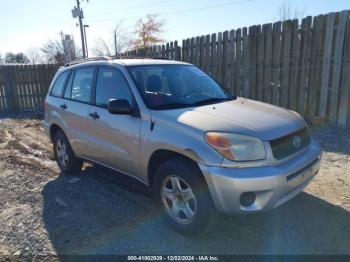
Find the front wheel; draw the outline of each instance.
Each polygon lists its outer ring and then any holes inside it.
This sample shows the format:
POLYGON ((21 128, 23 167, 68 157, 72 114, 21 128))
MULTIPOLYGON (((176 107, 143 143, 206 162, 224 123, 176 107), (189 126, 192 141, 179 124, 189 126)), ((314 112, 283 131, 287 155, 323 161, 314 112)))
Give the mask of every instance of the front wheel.
POLYGON ((215 225, 216 211, 213 205, 207 185, 197 165, 186 159, 179 158, 170 160, 164 163, 158 168, 154 185, 154 189, 157 199, 158 204, 162 211, 165 221, 173 228, 177 231, 183 234, 190 235, 202 233, 209 231, 215 225))
POLYGON ((73 175, 78 173, 82 170, 81 169, 83 163, 80 159, 76 157, 72 149, 68 140, 65 135, 62 131, 57 131, 54 136, 53 141, 53 145, 54 155, 56 160, 59 167, 62 172, 63 173, 67 175, 73 175))

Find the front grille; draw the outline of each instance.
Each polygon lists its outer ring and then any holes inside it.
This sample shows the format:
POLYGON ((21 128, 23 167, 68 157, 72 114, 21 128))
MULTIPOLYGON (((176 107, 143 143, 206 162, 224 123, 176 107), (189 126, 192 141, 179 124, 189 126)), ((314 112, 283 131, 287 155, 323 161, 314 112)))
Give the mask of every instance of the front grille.
POLYGON ((272 152, 274 157, 279 160, 283 159, 293 154, 298 152, 307 147, 310 143, 310 136, 306 127, 297 131, 280 138, 269 141, 271 146, 272 152), (295 140, 299 140, 299 143, 295 143, 295 140))

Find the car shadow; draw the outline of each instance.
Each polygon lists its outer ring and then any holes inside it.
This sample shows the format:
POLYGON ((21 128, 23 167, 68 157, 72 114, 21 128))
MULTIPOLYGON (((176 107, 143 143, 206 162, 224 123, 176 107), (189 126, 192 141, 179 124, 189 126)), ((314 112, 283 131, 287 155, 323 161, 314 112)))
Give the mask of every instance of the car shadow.
POLYGON ((338 206, 333 205, 321 199, 306 193, 302 193, 297 197, 279 208, 265 213, 245 215, 238 215, 234 217, 220 217, 217 226, 211 233, 195 237, 185 237, 173 231, 161 221, 162 213, 155 208, 152 198, 146 187, 120 174, 112 174, 104 169, 92 166, 87 168, 78 176, 70 176, 60 175, 55 179, 46 184, 42 192, 43 198, 43 219, 51 242, 58 255, 69 254, 180 254, 328 254, 350 254, 350 213, 338 206))

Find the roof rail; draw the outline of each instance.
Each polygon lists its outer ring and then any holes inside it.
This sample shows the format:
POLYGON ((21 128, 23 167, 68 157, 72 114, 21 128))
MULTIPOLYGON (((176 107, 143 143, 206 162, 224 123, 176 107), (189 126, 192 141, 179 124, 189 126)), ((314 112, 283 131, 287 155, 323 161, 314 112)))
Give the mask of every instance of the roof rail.
POLYGON ((100 56, 82 59, 72 61, 67 63, 63 65, 63 67, 67 67, 73 65, 91 61, 107 61, 115 59, 153 59, 170 60, 174 60, 172 59, 160 57, 155 57, 137 56, 128 56, 118 55, 116 56, 100 56))
POLYGON ((103 56, 97 56, 99 57, 94 57, 82 59, 72 61, 65 64, 64 67, 66 67, 76 64, 78 64, 90 61, 107 61, 115 59, 113 57, 103 56))
POLYGON ((119 55, 114 58, 116 59, 152 59, 169 60, 174 60, 172 59, 163 57, 155 56, 136 56, 128 55, 130 56, 126 55, 119 55))

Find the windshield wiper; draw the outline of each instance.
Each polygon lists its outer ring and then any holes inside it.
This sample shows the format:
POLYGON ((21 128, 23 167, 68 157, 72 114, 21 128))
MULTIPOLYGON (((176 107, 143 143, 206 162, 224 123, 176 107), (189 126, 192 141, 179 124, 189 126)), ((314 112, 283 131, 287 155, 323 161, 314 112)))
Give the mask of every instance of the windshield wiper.
POLYGON ((194 106, 194 104, 182 103, 170 103, 168 104, 160 105, 152 107, 154 109, 160 110, 165 109, 172 109, 188 107, 194 106))
POLYGON ((235 99, 234 97, 230 97, 228 98, 211 98, 199 101, 194 104, 197 105, 205 105, 215 103, 221 102, 228 101, 235 99))

